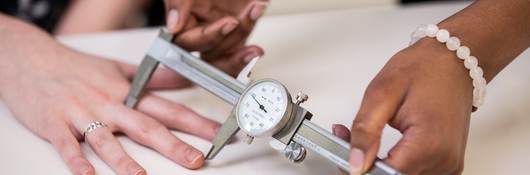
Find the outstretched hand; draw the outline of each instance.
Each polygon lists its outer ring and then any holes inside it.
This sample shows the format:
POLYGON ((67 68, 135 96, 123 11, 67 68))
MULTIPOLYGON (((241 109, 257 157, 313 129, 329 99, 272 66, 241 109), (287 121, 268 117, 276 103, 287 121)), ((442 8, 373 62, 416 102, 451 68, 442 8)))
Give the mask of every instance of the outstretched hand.
MULTIPOLYGON (((98 156, 118 174, 145 174, 146 172, 137 162, 128 155, 114 136, 115 133, 122 133, 137 143, 153 149, 181 166, 191 169, 200 168, 204 163, 203 153, 173 135, 169 130, 177 130, 198 136, 207 140, 213 139, 220 128, 220 124, 203 116, 180 104, 159 97, 147 91, 139 100, 136 111, 123 104, 137 67, 130 65, 74 51, 61 45, 44 33, 24 23, 0 16, 0 20, 14 26, 13 30, 6 28, 6 38, 0 42, 0 46, 5 52, 0 57, 0 95, 15 117, 29 129, 52 144, 74 174, 95 174, 95 170, 83 154, 79 142, 86 141, 98 156), (108 127, 98 128, 83 136, 86 129, 93 122, 102 122, 108 127)), ((184 78, 167 69, 157 69, 147 87, 151 89, 168 88, 177 89, 189 87, 190 83, 184 78)), ((227 60, 211 60, 210 63, 234 77, 244 65, 245 54, 237 54, 227 60)))

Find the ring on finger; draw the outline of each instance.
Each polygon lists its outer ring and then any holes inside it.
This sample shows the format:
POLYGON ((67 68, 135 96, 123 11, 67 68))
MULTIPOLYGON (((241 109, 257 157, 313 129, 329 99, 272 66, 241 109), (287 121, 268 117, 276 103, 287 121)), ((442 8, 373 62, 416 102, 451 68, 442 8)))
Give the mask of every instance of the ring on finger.
POLYGON ((88 125, 83 133, 83 138, 87 139, 86 138, 87 134, 88 134, 93 131, 94 131, 99 128, 102 128, 107 127, 109 126, 104 123, 98 121, 94 121, 96 122, 93 122, 88 125))

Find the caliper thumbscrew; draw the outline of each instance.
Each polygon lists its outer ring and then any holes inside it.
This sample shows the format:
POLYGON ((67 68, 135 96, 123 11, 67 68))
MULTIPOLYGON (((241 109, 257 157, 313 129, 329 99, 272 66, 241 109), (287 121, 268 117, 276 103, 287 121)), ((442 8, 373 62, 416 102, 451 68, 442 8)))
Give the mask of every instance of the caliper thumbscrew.
POLYGON ((295 104, 299 105, 304 102, 308 100, 308 95, 303 93, 301 90, 297 95, 295 104))
POLYGON ((296 163, 302 162, 305 158, 307 153, 305 148, 301 145, 295 142, 291 142, 291 143, 286 146, 288 147, 285 147, 284 152, 285 157, 292 161, 296 163))

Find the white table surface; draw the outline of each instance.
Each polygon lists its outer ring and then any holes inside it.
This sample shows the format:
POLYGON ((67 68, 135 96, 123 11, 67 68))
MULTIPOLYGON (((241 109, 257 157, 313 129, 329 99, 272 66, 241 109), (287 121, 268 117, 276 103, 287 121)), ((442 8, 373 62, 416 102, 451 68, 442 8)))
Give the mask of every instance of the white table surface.
MULTIPOLYGON (((467 3, 435 4, 403 8, 391 7, 335 11, 267 17, 261 21, 249 43, 261 44, 266 50, 266 57, 259 62, 254 73, 255 78, 270 77, 284 82, 294 93, 302 88, 311 98, 303 105, 315 114, 314 122, 328 129, 334 123, 350 124, 358 108, 365 88, 370 80, 393 54, 407 45, 410 33, 418 24, 437 22, 465 7, 467 3)), ((530 116, 530 76, 530 53, 526 52, 495 78, 489 86, 489 93, 484 106, 473 115, 467 151, 465 174, 530 174, 530 116)), ((196 171, 190 171, 180 167, 153 151, 138 145, 124 137, 119 137, 126 150, 151 174, 214 174, 218 175, 249 174, 263 175, 278 174, 285 175, 304 174, 323 175, 337 170, 326 161, 311 153, 303 164, 291 164, 269 147, 265 139, 257 140, 251 146, 243 143, 227 146, 210 165, 196 171)), ((70 174, 67 168, 50 144, 34 135, 17 122, 4 105, 0 104, 0 174, 70 174)), ((63 42, 72 47, 88 52, 131 62, 138 63, 157 33, 154 29, 136 30, 62 38, 63 42)), ((186 104, 200 113, 223 122, 229 112, 229 106, 205 91, 198 89, 176 92, 165 92, 161 94, 168 98, 186 104)), ((112 170, 101 161, 91 150, 86 143, 82 143, 82 149, 100 174, 113 174, 112 170)), ((399 132, 386 128, 380 155, 384 155, 390 147, 400 137, 399 132)), ((179 136, 191 144, 206 152, 209 147, 209 143, 194 137, 175 132, 179 136)))

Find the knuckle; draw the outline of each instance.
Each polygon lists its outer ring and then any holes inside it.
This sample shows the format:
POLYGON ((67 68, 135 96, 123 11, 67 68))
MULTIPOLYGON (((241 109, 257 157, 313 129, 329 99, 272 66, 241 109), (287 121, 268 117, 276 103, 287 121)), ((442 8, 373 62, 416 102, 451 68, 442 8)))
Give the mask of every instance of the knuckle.
POLYGON ((114 139, 112 135, 106 134, 102 132, 100 132, 96 130, 95 132, 89 133, 93 136, 92 137, 88 137, 89 135, 87 137, 92 146, 98 149, 103 151, 110 150, 110 148, 112 145, 113 139, 114 139))
POLYGON ((52 142, 53 145, 64 154, 66 154, 70 155, 67 149, 68 147, 72 146, 72 143, 66 139, 62 138, 54 138, 52 142))
POLYGON ((381 137, 381 131, 372 126, 369 126, 366 122, 360 121, 356 121, 352 126, 351 134, 351 138, 356 138, 352 140, 352 144, 357 147, 360 147, 361 149, 365 149, 365 151, 378 141, 381 137))
MULTIPOLYGON (((370 124, 370 122, 368 122, 360 120, 355 120, 352 126, 352 135, 354 131, 355 133, 356 134, 365 135, 365 137, 374 138, 380 138, 382 129, 377 126, 373 125, 375 124, 370 124)), ((361 113, 360 112, 356 118, 363 118, 358 116, 360 116, 365 115, 361 113)))
POLYGON ((395 87, 390 85, 392 84, 393 79, 387 76, 378 76, 373 80, 371 81, 366 90, 365 95, 366 93, 366 98, 371 99, 378 99, 386 97, 386 95, 395 91, 393 91, 395 87))
POLYGON ((88 162, 80 155, 75 155, 77 156, 72 156, 68 158, 65 160, 67 163, 73 167, 75 167, 79 169, 84 168, 86 166, 88 166, 88 162))
POLYGON ((176 141, 172 141, 168 146, 168 148, 166 148, 166 151, 169 153, 179 153, 183 154, 185 149, 185 144, 182 142, 175 140, 176 141))
POLYGON ((143 122, 139 128, 139 132, 142 133, 144 133, 145 136, 150 136, 159 135, 157 134, 164 130, 163 129, 162 125, 157 122, 153 121, 149 121, 147 122, 143 122))

